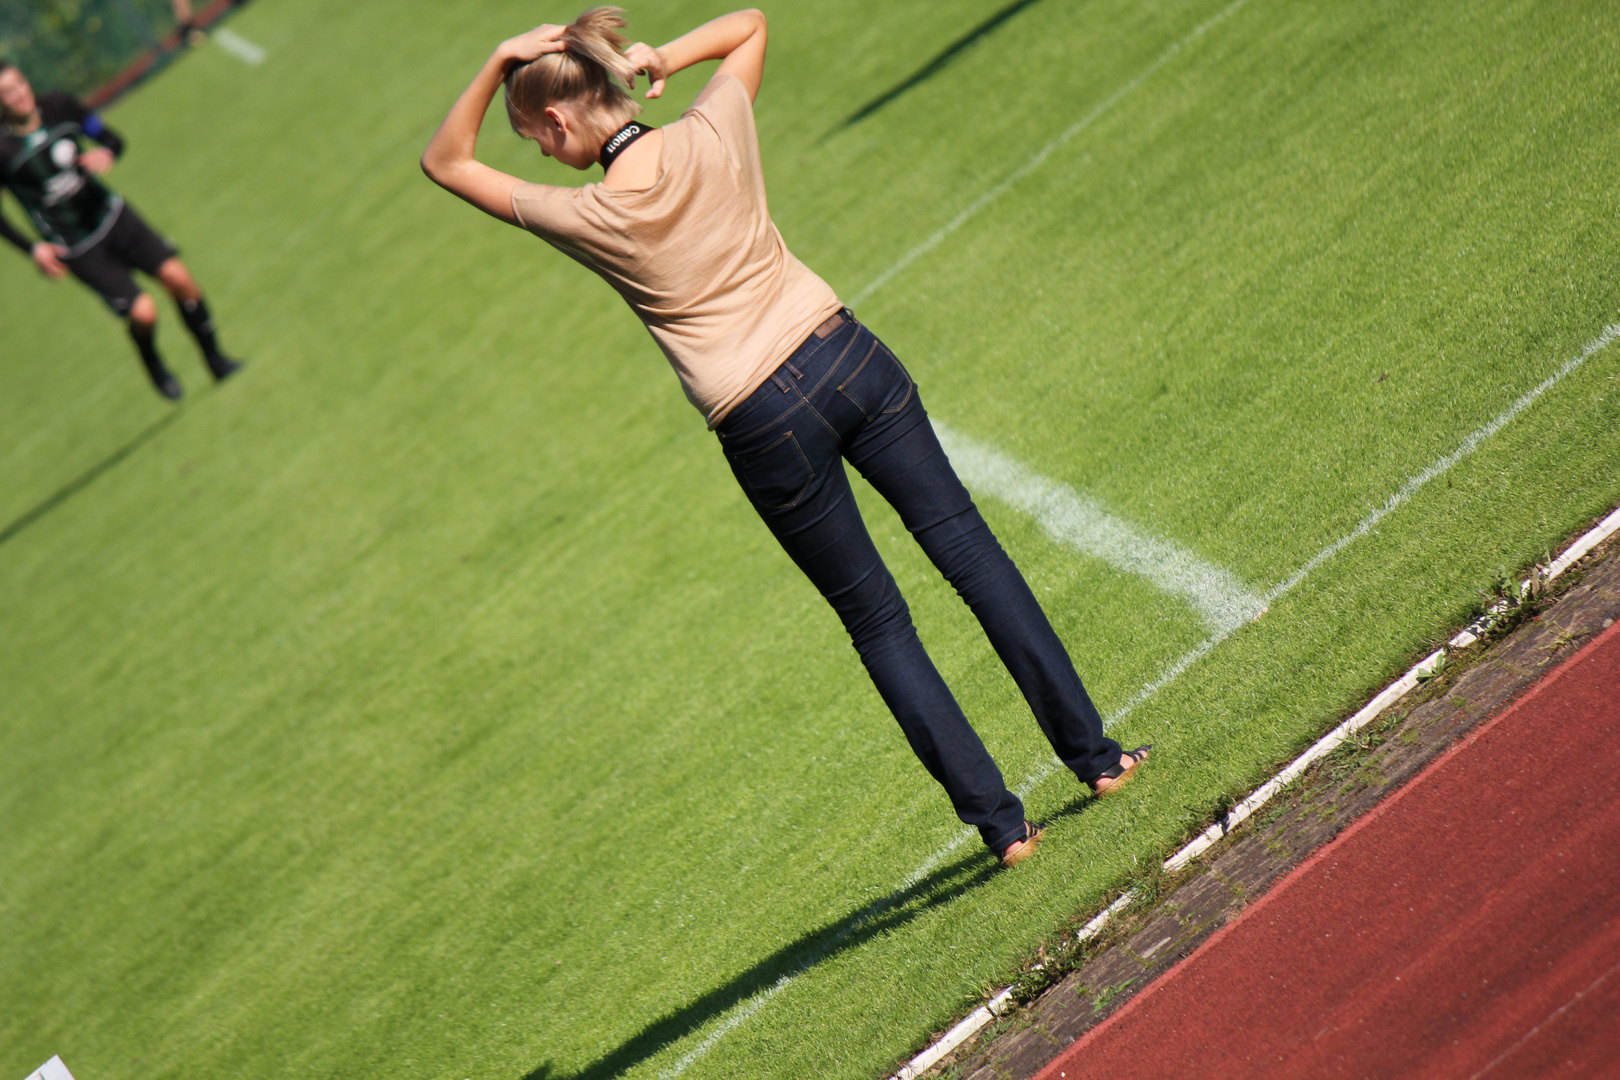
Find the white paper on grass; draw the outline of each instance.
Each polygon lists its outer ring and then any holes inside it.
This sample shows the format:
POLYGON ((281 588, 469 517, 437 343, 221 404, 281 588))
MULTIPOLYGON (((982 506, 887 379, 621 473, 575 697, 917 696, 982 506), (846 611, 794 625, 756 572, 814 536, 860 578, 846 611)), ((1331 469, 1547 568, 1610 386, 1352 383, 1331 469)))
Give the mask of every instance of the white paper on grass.
POLYGON ((54 1056, 25 1080, 74 1080, 72 1075, 59 1056, 54 1056))

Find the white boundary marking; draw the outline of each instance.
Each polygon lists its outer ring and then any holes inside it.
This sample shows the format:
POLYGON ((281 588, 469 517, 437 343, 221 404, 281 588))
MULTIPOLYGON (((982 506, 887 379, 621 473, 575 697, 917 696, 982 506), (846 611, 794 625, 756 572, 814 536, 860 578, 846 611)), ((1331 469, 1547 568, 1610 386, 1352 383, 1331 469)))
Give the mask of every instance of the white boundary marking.
MULTIPOLYGON (((1373 528, 1430 481, 1444 474, 1587 360, 1620 337, 1620 326, 1609 324, 1593 342, 1487 424, 1471 433, 1456 450, 1412 477, 1381 506, 1363 518, 1357 527, 1320 551, 1293 574, 1265 594, 1265 605, 1293 590, 1309 574, 1373 528)), ((1094 123, 1177 54, 1249 2, 1237 0, 1166 49, 1149 66, 1037 152, 1027 163, 975 200, 935 233, 905 254, 858 293, 849 306, 857 307, 919 258, 928 253, 1021 180, 1031 174, 1057 150, 1094 123)), ((973 830, 963 830, 904 879, 901 887, 857 915, 845 931, 737 1010, 660 1076, 662 1080, 673 1080, 708 1053, 729 1032, 744 1022, 824 955, 873 916, 894 903, 973 836, 973 830)), ((1247 620, 1220 619, 1213 635, 1175 661, 1156 679, 1139 690, 1107 719, 1106 726, 1113 726, 1236 632, 1247 620)), ((1409 676, 1415 686, 1418 670, 1444 653, 1440 650, 1376 697, 1374 701, 1311 748, 1300 760, 1332 741, 1317 757, 1324 755, 1410 689, 1410 685, 1388 697, 1409 676), (1368 713, 1355 727, 1349 726, 1368 713)), ((978 1009, 900 1071, 891 1080, 910 1080, 928 1066, 912 1069, 915 1062, 934 1053, 937 1046, 950 1038, 953 1049, 990 1022, 994 1015, 988 1005, 978 1009)), ((1094 936, 1137 898, 1129 890, 1085 925, 1076 937, 1082 942, 1094 936)), ((1236 821, 1244 819, 1285 785, 1306 767, 1290 774, 1293 764, 1238 806, 1254 803, 1236 821)), ((988 461, 1010 465, 1009 480, 1027 479, 1060 488, 996 451, 962 441, 993 456, 988 461)), ((1015 791, 1021 797, 1059 770, 1058 762, 1050 762, 1033 771, 1015 791)), ((1226 832, 1217 824, 1166 862, 1166 867, 1215 831, 1226 832)), ((990 999, 1005 1003, 1014 988, 1009 987, 990 999)), ((1180 866, 1211 846, 1212 840, 1185 857, 1180 866)), ((1059 533, 1036 512, 1037 519, 1055 536, 1059 533)), ((1063 488, 1080 504, 1085 501, 1070 489, 1063 488)), ((936 425, 943 441, 953 438, 936 425)), ((941 1049, 929 1064, 949 1052, 941 1049)), ((1264 613, 1264 605, 1249 618, 1264 613)))
MULTIPOLYGON (((1329 544, 1267 594, 1267 601, 1278 599, 1296 587, 1312 572, 1374 527, 1428 483, 1451 469, 1594 355, 1620 338, 1620 325, 1609 325, 1574 357, 1484 425, 1469 434, 1455 450, 1407 480, 1399 490, 1342 537, 1329 544)), ((1371 721, 1431 673, 1446 651, 1442 649, 1420 662, 1225 815, 1221 820, 1164 862, 1167 871, 1179 870, 1204 852, 1317 761, 1371 721)), ((661 1076, 673 1080, 708 1052, 715 1044, 873 916, 891 906, 974 836, 973 830, 962 830, 909 874, 892 894, 859 913, 848 928, 798 967, 741 1007, 661 1076)), ((1107 717, 1110 728, 1237 631, 1237 627, 1217 633, 1184 655, 1107 717)), ((1620 531, 1619 509, 1579 540, 1542 575, 1545 581, 1557 576, 1604 539, 1620 531)), ((1082 928, 1076 941, 1090 940, 1137 898, 1128 890, 1082 928)), ((947 1034, 960 1044, 990 1022, 994 1015, 981 1007, 947 1034)), ((1021 798, 1060 769, 1055 761, 1035 769, 1015 790, 1021 798)), ((1454 637, 1448 647, 1457 649, 1473 642, 1490 615, 1454 637)), ((928 1066, 913 1069, 909 1062, 891 1080, 911 1080, 928 1066)), ((1005 1001, 1010 987, 993 997, 1005 1001)), ((931 1046, 912 1062, 934 1052, 931 1046)))
POLYGON ((1147 534, 1066 485, 1041 476, 998 450, 960 435, 935 419, 932 426, 963 483, 1032 516, 1054 540, 1126 572, 1140 575, 1165 592, 1180 596, 1196 608, 1212 631, 1233 630, 1254 618, 1267 603, 1233 574, 1206 561, 1179 544, 1147 534))
MULTIPOLYGON (((1368 704, 1321 739, 1163 864, 1167 873, 1183 869, 1319 761, 1439 669, 1448 651, 1468 647, 1511 606, 1504 601, 1452 638, 1447 646, 1429 655, 1380 692, 1368 704)), ((1342 538, 1273 590, 1272 597, 1280 596, 1298 584, 1312 570, 1369 529, 1423 485, 1449 469, 1592 355, 1620 337, 1620 327, 1609 326, 1585 349, 1492 421, 1469 436, 1458 450, 1411 479, 1391 500, 1342 538)), ((891 1080, 912 1080, 991 1021, 982 1006, 938 1042, 900 1069, 891 1080), (947 1049, 934 1052, 947 1039, 955 1039, 947 1049)), ((1539 575, 1542 582, 1555 579, 1607 538, 1620 532, 1620 509, 1615 510, 1579 539, 1539 575)), ((1091 940, 1138 898, 1134 890, 1129 889, 1076 933, 1076 942, 1091 940)), ((1004 1002, 1015 988, 1009 986, 990 1000, 1004 1002)), ((1036 773, 1043 777, 1056 770, 1049 765, 1036 773)), ((1157 686, 1170 680, 1162 677, 1157 686)))
POLYGON ((1368 532, 1390 513, 1408 500, 1418 489, 1451 468, 1585 362, 1620 337, 1620 325, 1607 325, 1597 337, 1539 384, 1516 399, 1509 407, 1487 424, 1470 434, 1453 453, 1437 461, 1424 471, 1412 477, 1381 507, 1370 514, 1351 532, 1321 552, 1268 594, 1268 601, 1291 590, 1311 572, 1356 539, 1368 532))
POLYGON ((1008 190, 1037 169, 1056 151, 1098 120, 1184 49, 1246 4, 1248 0, 1235 1, 1171 45, 1136 76, 1047 144, 1022 166, 972 202, 945 225, 904 255, 861 290, 848 306, 856 308, 919 258, 931 251, 976 215, 1001 197, 1008 190))
POLYGON ((225 26, 212 31, 210 37, 225 51, 250 66, 258 66, 264 63, 268 54, 264 48, 252 42, 225 26))

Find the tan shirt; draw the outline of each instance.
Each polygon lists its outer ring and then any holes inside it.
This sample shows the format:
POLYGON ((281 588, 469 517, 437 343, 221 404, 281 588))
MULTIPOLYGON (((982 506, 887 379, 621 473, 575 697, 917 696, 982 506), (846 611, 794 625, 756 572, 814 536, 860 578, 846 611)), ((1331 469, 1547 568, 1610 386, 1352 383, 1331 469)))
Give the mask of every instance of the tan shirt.
POLYGON ((577 188, 522 183, 513 191, 512 203, 517 222, 608 280, 643 321, 711 428, 754 390, 824 321, 842 306, 833 290, 789 252, 769 215, 751 101, 744 85, 732 75, 714 78, 679 120, 663 128, 660 170, 651 188, 615 191, 596 182, 577 188))

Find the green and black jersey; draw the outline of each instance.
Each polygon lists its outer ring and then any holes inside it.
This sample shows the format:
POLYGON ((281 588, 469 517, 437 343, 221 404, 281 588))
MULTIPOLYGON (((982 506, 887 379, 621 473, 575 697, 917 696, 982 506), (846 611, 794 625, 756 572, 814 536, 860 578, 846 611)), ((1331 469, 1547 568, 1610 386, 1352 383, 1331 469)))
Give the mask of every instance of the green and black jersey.
MULTIPOLYGON (((82 139, 89 138, 120 154, 124 142, 71 94, 57 92, 41 96, 37 102, 43 123, 26 136, 0 124, 0 186, 10 190, 27 212, 42 240, 67 248, 70 259, 93 247, 108 231, 123 206, 120 198, 78 164, 82 139)), ((26 252, 32 243, 0 214, 0 236, 26 252)))

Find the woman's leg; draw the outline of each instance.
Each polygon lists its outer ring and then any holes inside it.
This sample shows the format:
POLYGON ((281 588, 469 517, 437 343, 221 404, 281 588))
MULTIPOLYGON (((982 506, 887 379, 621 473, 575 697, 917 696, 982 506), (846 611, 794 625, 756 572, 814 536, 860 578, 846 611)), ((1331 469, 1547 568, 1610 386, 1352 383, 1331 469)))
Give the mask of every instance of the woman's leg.
MULTIPOLYGON (((1119 761, 1121 746, 1104 735, 1102 722, 1064 647, 1020 572, 995 538, 951 466, 913 389, 902 407, 864 427, 846 452, 851 462, 895 508, 926 553, 975 614, 996 651, 1021 690, 1058 757, 1085 783, 1090 783, 1119 761)), ((892 378, 911 383, 899 364, 879 345, 892 378)))
MULTIPOLYGON (((839 453, 839 440, 825 418, 809 403, 797 378, 766 383, 759 400, 751 399, 744 432, 720 428, 728 460, 757 511, 787 552, 839 615, 866 669, 920 761, 945 790, 960 820, 977 828, 985 843, 999 853, 1023 833, 1023 805, 1006 787, 1000 771, 965 716, 918 639, 909 610, 863 523, 839 453)), ((824 370, 832 356, 816 366, 824 370)))

